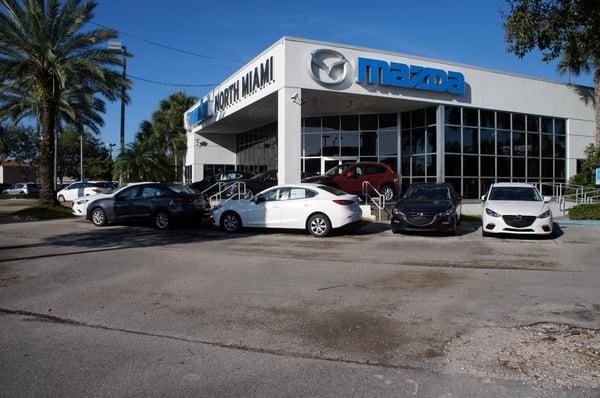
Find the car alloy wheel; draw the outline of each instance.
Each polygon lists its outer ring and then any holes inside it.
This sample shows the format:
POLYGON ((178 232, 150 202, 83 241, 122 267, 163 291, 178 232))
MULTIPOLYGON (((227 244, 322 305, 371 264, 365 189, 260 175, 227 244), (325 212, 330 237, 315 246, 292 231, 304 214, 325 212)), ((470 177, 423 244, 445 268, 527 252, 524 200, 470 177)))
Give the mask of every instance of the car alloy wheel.
POLYGON ((317 214, 312 216, 309 220, 308 225, 309 232, 314 236, 319 237, 323 237, 329 234, 331 228, 329 219, 325 215, 317 214))
POLYGON ((169 216, 166 212, 162 211, 159 211, 155 216, 154 223, 155 221, 155 226, 159 229, 164 230, 169 228, 170 223, 169 216))
POLYGON ((241 227, 239 218, 235 213, 229 212, 224 215, 223 215, 221 224, 223 229, 228 232, 235 232, 239 230, 241 227))
POLYGON ((100 209, 102 208, 97 208, 92 211, 91 217, 92 223, 96 226, 102 226, 106 224, 106 216, 104 210, 100 209))
POLYGON ((387 185, 383 187, 382 186, 381 193, 384 197, 386 201, 390 201, 392 200, 394 196, 394 192, 392 187, 388 185, 387 185))

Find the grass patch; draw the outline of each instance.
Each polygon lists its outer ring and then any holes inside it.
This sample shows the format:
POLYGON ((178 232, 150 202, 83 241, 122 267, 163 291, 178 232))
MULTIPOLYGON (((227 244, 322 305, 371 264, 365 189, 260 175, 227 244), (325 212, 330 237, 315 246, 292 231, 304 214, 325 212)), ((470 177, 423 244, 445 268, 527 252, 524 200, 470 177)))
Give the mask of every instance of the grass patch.
POLYGON ((39 205, 9 213, 0 215, 0 218, 7 220, 20 221, 25 221, 48 220, 68 218, 74 217, 71 212, 72 209, 61 206, 39 205))
POLYGON ((600 203, 596 203, 592 204, 579 204, 568 210, 568 215, 569 219, 574 220, 600 220, 600 203))
POLYGON ((481 222, 481 216, 479 215, 469 215, 461 214, 461 220, 464 221, 481 222))

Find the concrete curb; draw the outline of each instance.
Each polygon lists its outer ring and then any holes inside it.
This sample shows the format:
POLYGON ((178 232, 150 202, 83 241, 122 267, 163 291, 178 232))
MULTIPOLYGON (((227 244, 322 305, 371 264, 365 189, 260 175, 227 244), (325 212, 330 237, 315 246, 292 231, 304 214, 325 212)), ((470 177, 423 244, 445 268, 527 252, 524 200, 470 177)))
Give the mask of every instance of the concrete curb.
POLYGON ((555 222, 560 225, 583 225, 596 226, 600 226, 600 220, 581 220, 559 219, 554 219, 554 223, 555 222))

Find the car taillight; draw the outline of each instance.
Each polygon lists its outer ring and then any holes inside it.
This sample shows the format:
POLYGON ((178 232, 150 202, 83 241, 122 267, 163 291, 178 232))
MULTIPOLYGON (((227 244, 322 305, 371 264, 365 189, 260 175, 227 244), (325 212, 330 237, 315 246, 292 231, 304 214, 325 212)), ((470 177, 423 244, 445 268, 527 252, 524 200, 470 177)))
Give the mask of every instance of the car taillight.
POLYGON ((354 203, 354 201, 350 200, 333 200, 333 202, 338 204, 341 205, 350 205, 354 203))

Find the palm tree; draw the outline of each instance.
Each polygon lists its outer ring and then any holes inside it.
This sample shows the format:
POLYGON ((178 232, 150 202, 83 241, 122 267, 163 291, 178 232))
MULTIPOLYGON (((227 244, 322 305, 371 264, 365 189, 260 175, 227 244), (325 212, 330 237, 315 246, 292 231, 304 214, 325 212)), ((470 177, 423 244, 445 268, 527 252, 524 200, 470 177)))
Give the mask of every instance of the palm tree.
POLYGON ((137 140, 128 144, 124 154, 118 156, 114 164, 114 170, 116 175, 126 182, 131 182, 150 181, 161 182, 168 181, 171 174, 171 170, 168 159, 163 152, 149 141, 137 140))
POLYGON ((159 106, 159 110, 154 113, 152 118, 155 132, 159 137, 159 143, 164 143, 165 147, 164 149, 170 151, 174 164, 175 176, 175 180, 179 181, 181 176, 179 159, 183 158, 183 153, 186 147, 186 132, 183 123, 183 115, 198 99, 193 96, 188 96, 185 92, 179 91, 162 100, 159 106))
POLYGON ((93 12, 97 5, 95 1, 67 0, 62 4, 60 0, 25 0, 21 3, 14 0, 0 0, 5 8, 0 14, 0 120, 11 118, 15 120, 33 116, 38 120, 42 134, 40 149, 39 177, 41 187, 40 202, 45 203, 55 202, 53 174, 54 141, 57 128, 62 121, 84 124, 96 131, 102 120, 100 115, 104 110, 104 101, 97 94, 113 102, 119 97, 121 86, 131 87, 131 83, 120 76, 116 69, 122 65, 120 55, 101 46, 105 42, 118 36, 116 31, 109 29, 81 30, 93 17, 93 12))

